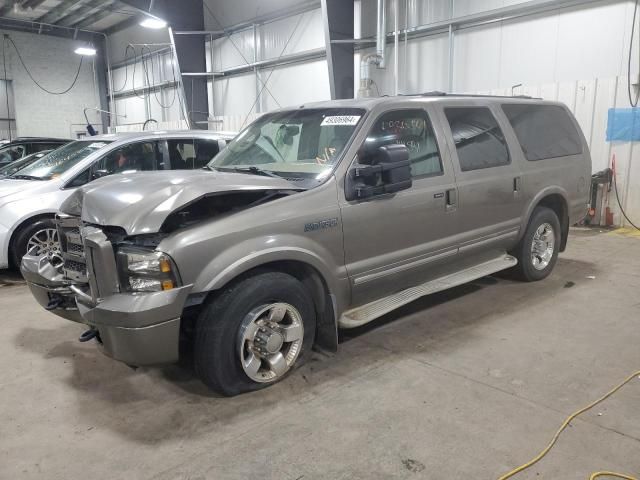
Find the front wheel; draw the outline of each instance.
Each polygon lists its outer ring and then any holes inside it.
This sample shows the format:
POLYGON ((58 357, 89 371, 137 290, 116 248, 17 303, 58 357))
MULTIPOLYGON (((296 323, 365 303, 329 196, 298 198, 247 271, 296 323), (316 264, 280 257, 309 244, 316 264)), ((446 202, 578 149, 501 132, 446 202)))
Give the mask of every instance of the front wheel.
POLYGON ((278 272, 266 272, 247 278, 232 285, 219 295, 204 308, 197 321, 194 355, 196 373, 207 386, 218 392, 229 396, 262 388, 283 379, 294 366, 300 364, 303 356, 311 350, 315 334, 315 310, 312 298, 302 284, 292 276, 278 272))
POLYGON ((545 207, 536 207, 532 215, 524 235, 515 249, 512 253, 519 261, 513 272, 517 278, 524 281, 537 281, 546 278, 554 268, 560 247, 561 231, 559 219, 554 211, 545 207))
POLYGON ((55 266, 60 266, 63 262, 58 236, 58 233, 55 221, 51 218, 41 218, 23 227, 17 232, 10 251, 12 267, 19 269, 21 262, 23 256, 28 253, 35 256, 41 256, 46 255, 51 263, 55 266))

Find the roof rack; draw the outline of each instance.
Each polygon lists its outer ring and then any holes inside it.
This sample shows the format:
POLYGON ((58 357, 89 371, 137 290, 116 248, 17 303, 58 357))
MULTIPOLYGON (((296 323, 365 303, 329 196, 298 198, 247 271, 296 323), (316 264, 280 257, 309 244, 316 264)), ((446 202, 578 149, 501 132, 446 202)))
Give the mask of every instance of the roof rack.
POLYGON ((508 98, 531 99, 542 99, 538 97, 533 97, 525 95, 518 95, 508 96, 494 95, 472 94, 460 94, 448 93, 440 91, 431 91, 427 92, 415 94, 400 94, 406 96, 412 96, 435 97, 451 97, 458 98, 462 97, 485 98, 508 98))

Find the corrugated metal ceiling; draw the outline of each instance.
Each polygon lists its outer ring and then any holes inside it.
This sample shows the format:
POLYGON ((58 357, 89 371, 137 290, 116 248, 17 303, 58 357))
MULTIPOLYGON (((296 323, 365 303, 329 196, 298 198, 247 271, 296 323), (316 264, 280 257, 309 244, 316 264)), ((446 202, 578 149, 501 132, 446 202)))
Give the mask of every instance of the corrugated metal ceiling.
POLYGON ((7 19, 48 23, 68 27, 104 32, 131 18, 139 15, 138 11, 117 0, 0 0, 0 17, 7 19))

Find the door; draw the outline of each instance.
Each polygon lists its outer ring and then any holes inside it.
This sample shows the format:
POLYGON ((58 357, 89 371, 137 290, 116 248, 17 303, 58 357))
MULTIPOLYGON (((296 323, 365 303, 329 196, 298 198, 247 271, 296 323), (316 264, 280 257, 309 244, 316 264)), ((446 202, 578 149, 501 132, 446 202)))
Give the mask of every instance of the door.
POLYGON ((454 175, 448 156, 441 155, 443 143, 442 134, 434 132, 432 123, 426 109, 412 108, 384 112, 374 122, 362 147, 368 151, 389 144, 405 144, 410 152, 413 186, 409 189, 360 201, 344 201, 341 205, 346 266, 351 281, 353 305, 360 305, 425 281, 429 278, 430 269, 436 264, 448 261, 457 254, 450 238, 456 231, 457 212, 454 175))
POLYGON ((441 118, 448 132, 447 139, 452 156, 458 190, 458 219, 460 223, 459 247, 461 254, 491 249, 502 250, 511 248, 517 238, 523 206, 521 172, 518 164, 513 161, 503 132, 502 119, 490 106, 460 106, 454 104, 443 107, 441 118))

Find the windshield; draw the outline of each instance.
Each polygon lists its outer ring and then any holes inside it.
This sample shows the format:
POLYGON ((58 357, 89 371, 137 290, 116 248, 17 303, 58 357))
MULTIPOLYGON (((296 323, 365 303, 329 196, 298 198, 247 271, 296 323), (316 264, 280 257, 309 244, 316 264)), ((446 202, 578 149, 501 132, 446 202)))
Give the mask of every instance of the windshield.
POLYGON ((6 176, 11 175, 31 164, 38 160, 51 151, 50 149, 46 151, 40 152, 29 155, 19 160, 13 162, 0 168, 0 176, 6 176))
POLYGON ((49 180, 59 176, 71 168, 89 155, 104 147, 110 143, 110 141, 83 141, 78 141, 72 142, 55 150, 36 161, 30 165, 18 171, 14 176, 16 178, 30 178, 44 180, 49 180))
POLYGON ((260 171, 294 180, 310 180, 316 183, 329 175, 349 141, 365 112, 361 109, 349 108, 333 108, 329 109, 307 109, 272 113, 262 116, 229 143, 226 148, 209 163, 208 167, 212 169, 239 171, 245 170, 260 171))

